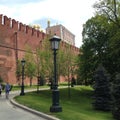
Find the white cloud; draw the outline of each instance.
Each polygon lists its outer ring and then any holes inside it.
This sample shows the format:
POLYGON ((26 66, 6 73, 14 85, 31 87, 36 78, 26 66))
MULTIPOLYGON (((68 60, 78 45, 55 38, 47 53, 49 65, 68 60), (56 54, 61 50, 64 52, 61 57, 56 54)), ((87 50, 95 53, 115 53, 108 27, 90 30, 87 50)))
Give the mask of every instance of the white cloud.
MULTIPOLYGON (((30 2, 23 4, 17 4, 8 6, 7 4, 5 7, 5 3, 4 5, 0 5, 0 8, 1 14, 7 15, 9 17, 16 19, 16 20, 26 24, 32 23, 34 21, 39 19, 46 18, 51 19, 49 18, 55 19, 62 22, 57 24, 62 24, 74 34, 75 34, 76 38, 76 46, 78 47, 81 45, 82 41, 82 36, 81 34, 82 30, 82 26, 86 21, 87 19, 91 18, 93 14, 93 10, 92 6, 95 2, 97 0, 43 0, 39 2, 38 1, 36 2, 30 2)), ((6 0, 6 1, 8 5, 9 1, 10 0, 6 0)))

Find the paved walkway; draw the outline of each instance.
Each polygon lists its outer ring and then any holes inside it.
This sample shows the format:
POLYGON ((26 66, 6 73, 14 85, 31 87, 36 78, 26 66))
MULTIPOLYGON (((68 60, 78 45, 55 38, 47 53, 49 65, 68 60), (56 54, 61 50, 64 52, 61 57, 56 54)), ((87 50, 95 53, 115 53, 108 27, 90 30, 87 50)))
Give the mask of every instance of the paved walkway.
POLYGON ((16 108, 16 105, 11 104, 11 101, 13 97, 20 94, 20 91, 15 91, 17 92, 11 92, 9 96, 9 99, 7 99, 6 100, 5 95, 3 92, 1 97, 0 95, 0 120, 57 120, 54 118, 52 119, 52 117, 46 115, 43 113, 39 113, 39 111, 36 115, 34 110, 34 112, 29 112, 25 109, 21 109, 22 107, 20 106, 21 108, 19 108, 19 105, 18 104, 16 108), (50 119, 48 118, 50 117, 50 119))

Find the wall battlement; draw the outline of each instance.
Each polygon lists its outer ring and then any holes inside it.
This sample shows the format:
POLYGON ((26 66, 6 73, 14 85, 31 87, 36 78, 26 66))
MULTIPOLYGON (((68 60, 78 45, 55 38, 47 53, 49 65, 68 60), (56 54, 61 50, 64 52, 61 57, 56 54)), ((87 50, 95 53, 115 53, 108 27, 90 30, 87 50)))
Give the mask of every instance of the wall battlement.
POLYGON ((14 31, 19 31, 27 34, 32 36, 40 38, 38 37, 40 36, 41 38, 41 33, 43 37, 45 33, 41 32, 42 31, 36 30, 36 29, 22 23, 13 19, 9 18, 8 17, 3 15, 4 14, 0 14, 0 26, 3 26, 9 28, 14 29, 14 31))
MULTIPOLYGON (((15 20, 15 19, 8 18, 8 17, 2 14, 0 14, 0 26, 3 26, 5 28, 10 30, 10 29, 15 32, 25 33, 28 37, 36 37, 34 38, 41 40, 39 41, 43 40, 46 35, 45 33, 35 29, 36 28, 33 28, 28 25, 26 25, 20 22, 15 20)), ((71 45, 71 50, 72 48, 74 52, 75 51, 79 52, 79 48, 75 47, 76 46, 71 45)), ((62 44, 66 44, 66 43, 62 41, 62 44)))

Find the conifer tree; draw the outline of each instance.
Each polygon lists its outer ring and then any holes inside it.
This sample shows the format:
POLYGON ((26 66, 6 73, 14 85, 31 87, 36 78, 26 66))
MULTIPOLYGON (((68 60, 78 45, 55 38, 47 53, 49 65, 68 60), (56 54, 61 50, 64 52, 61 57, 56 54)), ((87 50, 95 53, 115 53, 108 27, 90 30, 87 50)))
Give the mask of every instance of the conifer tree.
POLYGON ((113 101, 112 112, 113 116, 116 120, 120 120, 120 73, 118 74, 117 74, 113 84, 112 95, 113 100, 112 98, 113 101))
POLYGON ((111 96, 110 89, 109 76, 106 72, 103 66, 101 65, 99 65, 95 73, 94 80, 95 78, 94 91, 94 98, 93 96, 94 100, 93 105, 94 109, 99 110, 105 111, 109 111, 110 110, 111 96))

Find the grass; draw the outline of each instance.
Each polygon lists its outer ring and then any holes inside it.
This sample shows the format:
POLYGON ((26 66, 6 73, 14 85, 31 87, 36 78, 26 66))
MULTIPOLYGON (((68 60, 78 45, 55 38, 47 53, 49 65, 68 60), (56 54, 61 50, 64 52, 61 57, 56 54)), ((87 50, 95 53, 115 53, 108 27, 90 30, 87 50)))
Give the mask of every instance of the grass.
MULTIPOLYGON (((25 85, 25 89, 37 89, 38 86, 36 85, 31 85, 33 86, 27 85, 25 85)), ((15 86, 16 85, 12 86, 12 91, 20 90, 21 88, 22 87, 17 85, 15 86)), ((47 85, 39 86, 39 90, 41 88, 49 88, 50 86, 46 84, 47 85)), ((62 86, 67 86, 68 83, 67 82, 63 82, 58 85, 62 86)))
MULTIPOLYGON (((37 85, 33 85, 31 86, 27 85, 23 87, 25 88, 23 89, 27 90, 36 89, 37 92, 37 85)), ((11 92, 12 91, 16 91, 21 89, 21 86, 15 85, 17 86, 12 86, 11 92)), ((43 85, 45 86, 39 86, 39 90, 42 88, 49 88, 49 86, 47 85, 43 85)), ((5 92, 5 86, 3 86, 3 88, 2 92, 5 92)))
MULTIPOLYGON (((37 85, 33 85, 31 86, 27 85, 23 87, 26 89, 37 89, 37 85)), ((21 88, 21 86, 13 86, 12 89, 12 91, 20 90, 21 88)), ((39 90, 41 88, 47 88, 49 86, 45 85, 43 86, 39 86, 39 90)))
MULTIPOLYGON (((36 85, 31 85, 33 86, 27 85, 24 86, 24 87, 26 90, 31 89, 36 89, 37 91, 38 86, 36 85)), ((15 91, 22 89, 21 88, 21 86, 19 85, 11 85, 12 89, 10 90, 15 91)), ((38 87, 40 88, 38 89, 43 88, 47 88, 51 87, 47 84, 44 85, 38 87)), ((67 82, 63 82, 58 85, 62 86, 67 86, 69 84, 67 82)), ((5 88, 5 83, 2 84, 3 89, 3 93, 5 88)))
POLYGON ((40 91, 39 93, 35 92, 28 93, 24 96, 17 96, 16 99, 15 97, 16 101, 29 107, 45 113, 51 115, 52 115, 61 119, 62 120, 113 120, 112 115, 110 112, 107 112, 97 111, 92 108, 92 101, 91 97, 92 93, 92 89, 91 87, 81 86, 79 87, 70 88, 70 90, 69 92, 67 88, 61 89, 60 90, 60 104, 62 107, 63 111, 58 113, 51 113, 50 114, 49 109, 52 103, 51 97, 52 95, 50 90, 48 90, 40 91))

